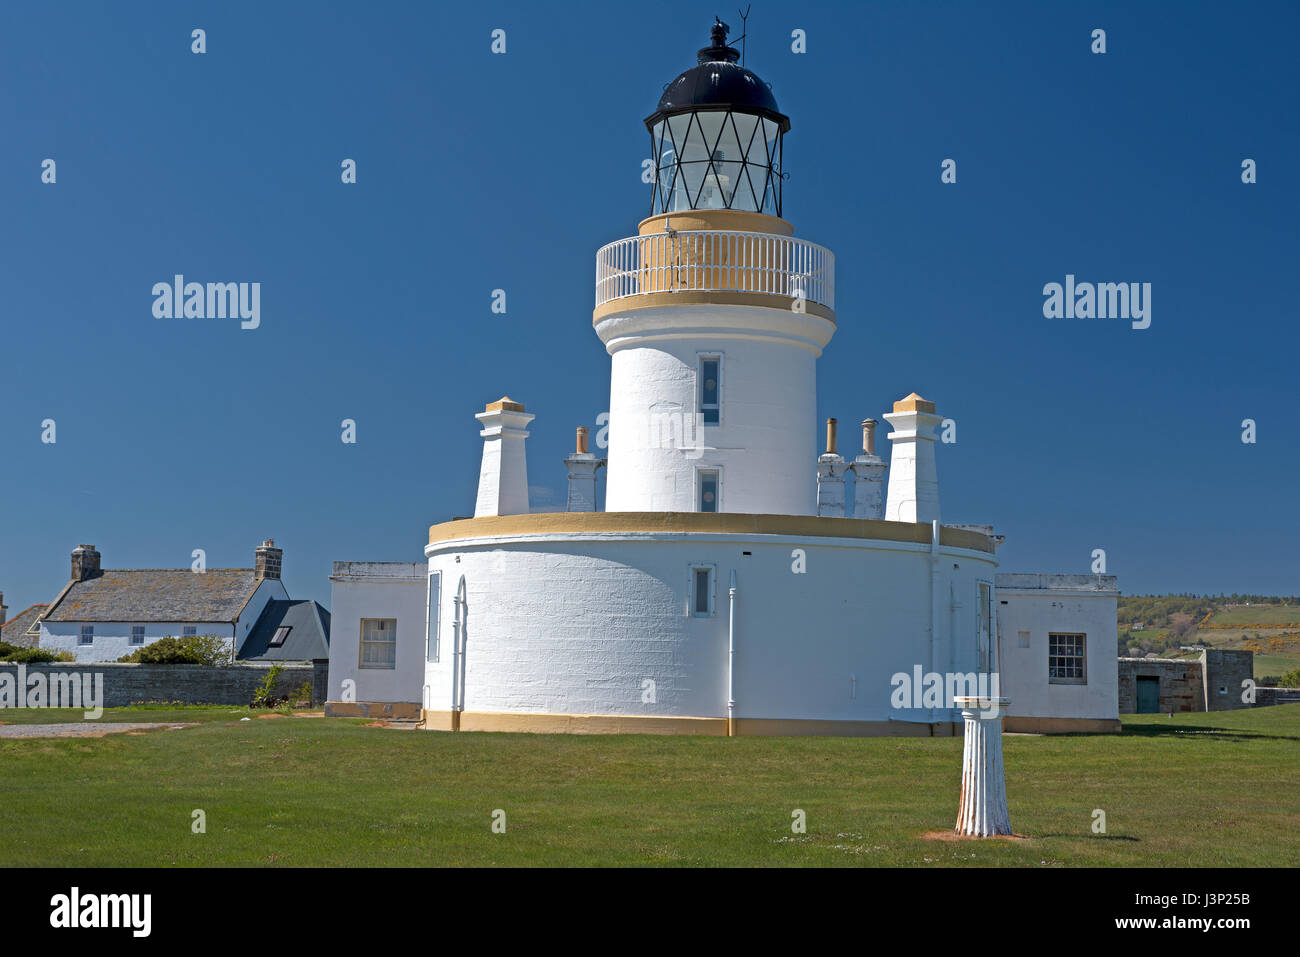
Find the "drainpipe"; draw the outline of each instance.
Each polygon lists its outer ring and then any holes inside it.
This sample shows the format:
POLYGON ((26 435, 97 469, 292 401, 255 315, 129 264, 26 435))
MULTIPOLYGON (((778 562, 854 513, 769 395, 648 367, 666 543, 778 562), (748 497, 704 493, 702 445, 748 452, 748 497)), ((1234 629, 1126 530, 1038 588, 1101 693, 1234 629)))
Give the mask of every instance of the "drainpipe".
MULTIPOLYGON (((941 617, 939 606, 941 598, 939 583, 940 556, 939 552, 940 540, 940 522, 935 518, 932 522, 932 539, 930 545, 930 590, 931 594, 929 652, 929 666, 926 674, 934 673, 938 625, 941 617)), ((933 736, 935 719, 934 710, 930 709, 929 719, 931 726, 931 735, 933 736)))
POLYGON ((463 643, 465 627, 466 582, 463 574, 459 580, 454 606, 453 663, 451 715, 451 730, 460 731, 460 717, 464 702, 462 669, 464 658, 463 643))
POLYGON ((735 736, 734 662, 735 658, 735 614, 737 587, 736 573, 734 568, 730 572, 728 638, 729 642, 728 677, 727 736, 735 736))

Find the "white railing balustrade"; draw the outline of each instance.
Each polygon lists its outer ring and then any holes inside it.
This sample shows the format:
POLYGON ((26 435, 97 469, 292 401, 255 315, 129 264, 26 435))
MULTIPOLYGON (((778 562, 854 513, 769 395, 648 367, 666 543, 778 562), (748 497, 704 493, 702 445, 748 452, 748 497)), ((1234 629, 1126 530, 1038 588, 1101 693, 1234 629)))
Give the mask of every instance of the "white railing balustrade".
POLYGON ((597 253, 596 306, 618 299, 640 295, 684 291, 722 291, 760 293, 788 297, 802 296, 809 301, 834 309, 834 255, 824 247, 803 240, 770 234, 728 231, 681 231, 628 237, 602 247, 597 253))

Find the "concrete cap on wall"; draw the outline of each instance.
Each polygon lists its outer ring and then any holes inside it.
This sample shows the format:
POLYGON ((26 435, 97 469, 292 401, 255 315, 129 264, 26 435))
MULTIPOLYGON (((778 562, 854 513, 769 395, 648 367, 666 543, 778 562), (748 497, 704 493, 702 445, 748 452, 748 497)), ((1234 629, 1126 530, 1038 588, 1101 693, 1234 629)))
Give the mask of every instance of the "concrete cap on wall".
POLYGON ((525 408, 524 404, 513 400, 508 396, 504 396, 495 402, 488 403, 485 407, 485 412, 501 411, 524 412, 525 408))

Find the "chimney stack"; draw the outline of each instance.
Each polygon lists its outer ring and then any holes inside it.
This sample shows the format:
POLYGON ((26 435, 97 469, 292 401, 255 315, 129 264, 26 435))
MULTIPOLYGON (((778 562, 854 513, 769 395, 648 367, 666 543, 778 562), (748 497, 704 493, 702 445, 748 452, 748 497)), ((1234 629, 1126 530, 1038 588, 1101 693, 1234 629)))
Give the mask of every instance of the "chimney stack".
POLYGON ((7 620, 7 607, 4 603, 3 594, 4 593, 0 592, 0 628, 4 625, 7 620))
POLYGON ((255 549, 255 575, 257 579, 268 579, 279 580, 281 576, 283 550, 275 546, 274 539, 265 539, 262 544, 255 549))
POLYGON ((828 417, 826 429, 826 439, 827 451, 817 458, 817 516, 822 517, 846 517, 845 502, 845 474, 847 470, 844 459, 836 452, 837 438, 837 419, 828 417))
POLYGON ((101 576, 101 557, 94 545, 80 544, 71 552, 71 580, 75 582, 84 581, 101 576))
POLYGON ((883 515, 883 475, 885 468, 883 461, 875 452, 875 432, 877 420, 869 418, 862 421, 863 439, 863 453, 856 457, 851 468, 855 475, 853 517, 865 519, 881 519, 883 515))
POLYGON ((588 449, 589 430, 586 426, 577 428, 575 452, 565 458, 564 462, 568 468, 568 493, 566 509, 569 512, 596 512, 596 487, 595 474, 601 463, 588 449))
POLYGON ((526 464, 525 441, 529 434, 526 427, 536 416, 526 413, 524 405, 506 396, 487 405, 484 411, 475 415, 483 427, 480 432, 484 442, 475 513, 475 517, 521 514, 530 512, 526 464))
POLYGON ((943 421, 943 417, 935 413, 935 403, 914 393, 894 403, 893 412, 884 416, 894 429, 888 437, 893 443, 891 456, 885 516, 887 520, 929 524, 940 519, 935 445, 936 437, 931 430, 943 421))

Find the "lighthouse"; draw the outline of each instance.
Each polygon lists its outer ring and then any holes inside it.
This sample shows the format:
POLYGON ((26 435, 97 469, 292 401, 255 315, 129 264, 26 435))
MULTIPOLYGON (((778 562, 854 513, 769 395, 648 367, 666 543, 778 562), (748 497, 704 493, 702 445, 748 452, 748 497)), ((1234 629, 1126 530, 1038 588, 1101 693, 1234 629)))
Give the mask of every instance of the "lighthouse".
POLYGON ((739 62, 741 54, 726 42, 727 26, 715 22, 710 44, 697 52, 697 63, 668 83, 655 111, 645 119, 654 166, 649 215, 639 223, 636 235, 599 249, 593 326, 611 357, 606 510, 613 512, 714 512, 816 515, 817 509, 816 361, 834 333, 834 257, 826 248, 796 237, 783 212, 784 138, 792 126, 766 83, 739 62))

